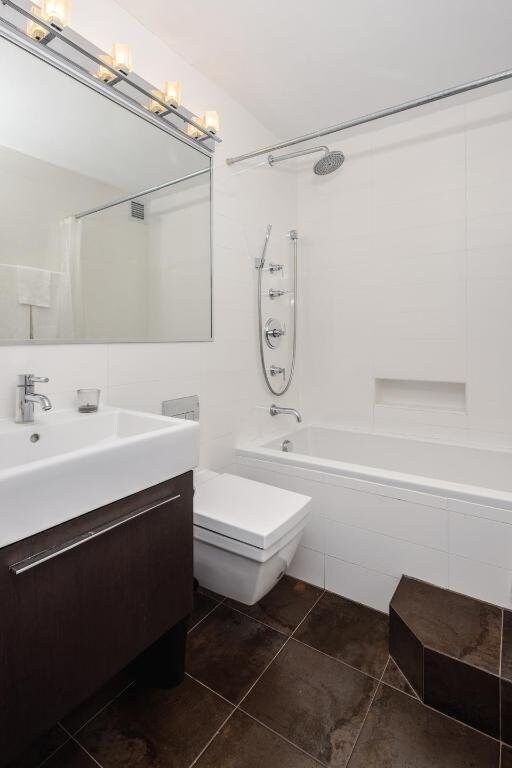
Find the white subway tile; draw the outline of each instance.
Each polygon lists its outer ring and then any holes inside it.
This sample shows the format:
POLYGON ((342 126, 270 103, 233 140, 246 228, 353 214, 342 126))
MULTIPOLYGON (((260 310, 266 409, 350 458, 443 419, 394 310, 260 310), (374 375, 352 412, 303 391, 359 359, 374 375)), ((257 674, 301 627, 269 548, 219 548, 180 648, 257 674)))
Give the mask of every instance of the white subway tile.
POLYGON ((455 556, 450 556, 450 576, 449 587, 454 590, 489 602, 509 608, 512 608, 512 572, 473 560, 453 555, 455 556))
POLYGON ((324 572, 324 555, 314 550, 299 546, 295 555, 287 571, 288 575, 305 581, 319 587, 324 588, 325 579, 324 572))
POLYGON ((326 589, 342 596, 384 612, 388 612, 391 598, 400 580, 377 571, 368 569, 333 557, 327 556, 325 560, 325 585, 326 589))

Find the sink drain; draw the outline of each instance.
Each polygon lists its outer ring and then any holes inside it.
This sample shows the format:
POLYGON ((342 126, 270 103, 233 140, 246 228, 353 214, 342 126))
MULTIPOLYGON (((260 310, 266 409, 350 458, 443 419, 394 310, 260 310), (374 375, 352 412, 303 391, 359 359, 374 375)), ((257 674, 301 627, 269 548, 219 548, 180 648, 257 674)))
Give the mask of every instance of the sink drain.
POLYGON ((30 441, 33 443, 37 443, 40 439, 40 434, 38 433, 33 433, 30 437, 30 441))

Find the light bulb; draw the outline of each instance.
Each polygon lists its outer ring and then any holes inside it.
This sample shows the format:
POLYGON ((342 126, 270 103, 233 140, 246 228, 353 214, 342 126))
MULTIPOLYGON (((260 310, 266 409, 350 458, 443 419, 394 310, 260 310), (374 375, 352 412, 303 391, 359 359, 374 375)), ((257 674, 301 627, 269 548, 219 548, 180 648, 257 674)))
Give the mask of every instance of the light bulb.
POLYGON ((207 111, 204 113, 202 122, 207 130, 212 134, 216 134, 220 129, 220 123, 219 116, 217 112, 212 110, 213 111, 207 111))
POLYGON ((156 89, 151 91, 151 95, 155 97, 159 101, 151 99, 146 107, 149 111, 157 115, 165 111, 165 108, 161 102, 165 102, 166 101, 164 93, 161 91, 156 89))
POLYGON ((42 18, 48 23, 60 31, 65 27, 69 25, 70 19, 70 11, 71 7, 70 0, 42 0, 42 18))
POLYGON ((128 44, 116 43, 113 45, 112 54, 113 64, 116 69, 123 74, 127 75, 131 72, 133 64, 132 57, 132 53, 128 44))
MULTIPOLYGON (((95 73, 95 77, 100 80, 106 83, 111 81, 117 77, 109 68, 100 65, 95 73)), ((98 58, 110 67, 114 66, 112 55, 104 53, 105 54, 100 54, 98 58)))
MULTIPOLYGON (((187 123, 187 134, 190 138, 194 138, 196 139, 204 135, 200 129, 193 125, 187 123)), ((192 118, 196 124, 202 125, 202 118, 192 115, 191 120, 192 118)))
MULTIPOLYGON (((26 32, 29 37, 35 40, 42 41, 49 33, 47 29, 46 29, 36 21, 29 19, 27 23, 26 32)), ((36 17, 42 19, 42 9, 38 6, 31 6, 31 14, 36 17)))
POLYGON ((166 81, 164 86, 165 102, 170 106, 176 108, 180 107, 181 101, 181 83, 177 81, 166 81))

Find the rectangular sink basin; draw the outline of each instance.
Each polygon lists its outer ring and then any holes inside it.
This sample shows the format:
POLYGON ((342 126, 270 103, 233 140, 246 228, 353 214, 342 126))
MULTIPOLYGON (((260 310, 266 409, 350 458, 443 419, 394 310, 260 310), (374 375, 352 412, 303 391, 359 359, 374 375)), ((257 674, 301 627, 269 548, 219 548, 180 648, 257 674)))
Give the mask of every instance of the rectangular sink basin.
POLYGON ((95 414, 81 414, 75 411, 63 411, 42 415, 33 424, 16 424, 11 420, 0 420, 0 547, 4 546, 191 470, 197 466, 199 457, 199 425, 194 422, 115 408, 105 408, 95 414))

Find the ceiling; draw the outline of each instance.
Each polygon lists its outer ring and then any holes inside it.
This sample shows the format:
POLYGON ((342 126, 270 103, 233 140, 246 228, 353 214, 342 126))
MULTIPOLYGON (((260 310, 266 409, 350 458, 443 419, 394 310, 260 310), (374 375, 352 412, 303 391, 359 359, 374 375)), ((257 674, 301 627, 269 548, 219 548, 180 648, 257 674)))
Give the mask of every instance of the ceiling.
POLYGON ((191 64, 221 86, 246 107, 281 139, 345 120, 487 74, 512 67, 512 3, 508 0, 310 0, 205 0, 193 2, 178 0, 118 0, 119 4, 129 11, 191 64))

